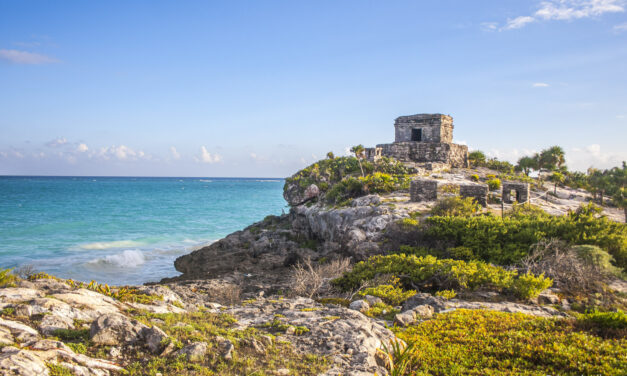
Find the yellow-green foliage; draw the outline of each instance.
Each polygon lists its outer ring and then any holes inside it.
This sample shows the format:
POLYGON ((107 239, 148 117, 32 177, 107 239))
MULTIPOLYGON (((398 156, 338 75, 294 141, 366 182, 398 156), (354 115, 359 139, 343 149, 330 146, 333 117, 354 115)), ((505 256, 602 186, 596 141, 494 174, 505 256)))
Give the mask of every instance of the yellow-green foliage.
POLYGON ((541 292, 552 285, 552 280, 543 276, 545 275, 536 276, 530 273, 525 273, 527 274, 522 275, 515 279, 511 288, 514 293, 521 299, 528 299, 532 298, 536 296, 541 292))
POLYGON ((107 284, 100 284, 93 280, 90 283, 86 284, 82 282, 69 279, 64 282, 75 288, 84 288, 89 289, 110 297, 124 302, 127 301, 135 302, 145 304, 149 304, 157 300, 163 300, 163 297, 158 295, 149 295, 141 292, 136 288, 127 286, 117 287, 111 287, 107 284))
POLYGON ((478 182, 479 180, 479 176, 476 174, 474 174, 470 176, 470 179, 473 181, 478 182))
POLYGON ((366 281, 371 280, 378 276, 389 275, 399 277, 406 285, 418 285, 435 290, 451 287, 458 289, 475 289, 510 290, 523 298, 533 297, 539 293, 538 288, 546 285, 550 286, 551 281, 541 276, 524 275, 522 279, 518 278, 515 270, 508 270, 479 261, 468 261, 445 259, 438 259, 433 256, 418 257, 414 255, 393 254, 372 256, 368 260, 357 263, 350 272, 345 273, 342 277, 332 280, 332 284, 344 290, 350 290, 358 287, 366 281))
POLYGON ((597 218, 593 207, 585 206, 574 212, 561 216, 552 216, 544 213, 535 215, 525 215, 520 213, 513 217, 480 216, 466 217, 435 216, 425 219, 425 225, 405 225, 404 231, 422 231, 427 239, 450 242, 455 246, 464 246, 470 248, 477 259, 501 265, 515 264, 528 254, 530 247, 542 239, 557 238, 572 244, 584 244, 597 245, 611 254, 616 261, 616 266, 627 268, 627 225, 615 222, 604 217, 597 218))
POLYGON ((342 180, 333 186, 328 192, 326 196, 327 201, 333 203, 340 203, 346 200, 368 194, 379 193, 385 193, 408 188, 410 180, 409 175, 392 175, 385 173, 375 172, 364 177, 354 177, 350 176, 342 180))
POLYGON ((0 269, 0 287, 15 287, 18 279, 13 273, 12 275, 12 268, 8 268, 10 269, 0 269))
POLYGON ((435 295, 446 299, 451 299, 455 298, 456 294, 457 293, 453 290, 439 290, 441 291, 437 291, 435 295))
POLYGON ((497 178, 492 178, 485 183, 487 183, 490 190, 493 191, 499 189, 501 185, 501 180, 497 178))
POLYGON ((367 288, 360 291, 358 295, 362 296, 369 295, 381 298, 384 302, 393 306, 397 306, 401 304, 408 299, 416 294, 416 290, 408 290, 406 291, 399 287, 394 285, 377 285, 379 286, 367 288))
POLYGON ((577 330, 573 319, 549 319, 517 314, 480 310, 455 310, 457 311, 437 315, 435 319, 429 320, 408 328, 395 328, 398 336, 411 345, 414 350, 403 375, 535 375, 539 376, 552 375, 624 375, 627 368, 627 339, 606 339, 577 330))
POLYGON ((349 306, 350 302, 348 299, 340 298, 321 298, 317 300, 320 304, 326 305, 329 304, 342 306, 347 307, 349 306))
POLYGON ((399 310, 397 310, 393 307, 387 304, 379 302, 370 307, 364 314, 370 317, 377 318, 383 318, 391 321, 398 312, 399 314, 399 310))
POLYGON ((431 209, 431 214, 435 216, 470 216, 475 214, 483 208, 478 204, 474 198, 470 197, 462 198, 458 196, 453 197, 446 197, 438 201, 431 209))
POLYGON ((53 363, 46 363, 46 365, 49 371, 49 375, 52 376, 73 376, 74 374, 71 370, 61 365, 53 363))

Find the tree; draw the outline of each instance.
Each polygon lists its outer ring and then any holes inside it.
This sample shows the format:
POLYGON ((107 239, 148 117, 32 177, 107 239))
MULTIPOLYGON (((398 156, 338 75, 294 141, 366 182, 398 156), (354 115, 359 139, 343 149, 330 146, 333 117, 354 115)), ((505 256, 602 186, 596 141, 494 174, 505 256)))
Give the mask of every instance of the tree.
POLYGON ((532 169, 533 170, 537 169, 538 168, 537 163, 537 159, 533 157, 529 157, 527 156, 519 159, 517 163, 516 169, 523 172, 526 176, 528 176, 532 169))
POLYGON ((479 150, 475 150, 475 151, 470 152, 468 156, 469 163, 470 163, 472 167, 476 167, 484 165, 486 161, 486 156, 483 152, 479 150))
POLYGON ((556 189, 558 185, 564 182, 565 178, 563 174, 559 172, 553 172, 553 173, 550 178, 550 180, 554 182, 554 193, 556 196, 556 189))
POLYGON ((335 157, 333 152, 331 151, 329 151, 326 155, 327 158, 330 159, 334 159, 335 157))
POLYGON ((545 149, 541 151, 538 157, 538 168, 550 171, 559 170, 565 167, 565 154, 563 150, 560 146, 552 146, 551 148, 545 149))
POLYGON ((361 172, 362 177, 364 177, 365 176, 361 161, 362 157, 363 159, 365 155, 365 149, 363 145, 359 144, 359 145, 354 146, 351 148, 351 152, 353 152, 358 161, 361 172))

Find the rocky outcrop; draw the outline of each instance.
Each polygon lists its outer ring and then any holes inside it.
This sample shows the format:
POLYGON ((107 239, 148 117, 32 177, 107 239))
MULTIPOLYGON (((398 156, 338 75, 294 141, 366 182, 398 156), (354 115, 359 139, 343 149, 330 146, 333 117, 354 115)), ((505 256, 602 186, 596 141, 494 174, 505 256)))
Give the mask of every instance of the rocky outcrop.
POLYGON ((376 355, 380 348, 394 339, 393 333, 374 320, 354 310, 332 305, 325 306, 305 298, 279 300, 267 299, 259 299, 242 307, 235 307, 224 311, 236 317, 240 327, 276 328, 277 341, 289 341, 295 348, 304 353, 308 352, 329 356, 335 366, 324 375, 371 375, 376 372, 379 376, 388 374, 376 355))

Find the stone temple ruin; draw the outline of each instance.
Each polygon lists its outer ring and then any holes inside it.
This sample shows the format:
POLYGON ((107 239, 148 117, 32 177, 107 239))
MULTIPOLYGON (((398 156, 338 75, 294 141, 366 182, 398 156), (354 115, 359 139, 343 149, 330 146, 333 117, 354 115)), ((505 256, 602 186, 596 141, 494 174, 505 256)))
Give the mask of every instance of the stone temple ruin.
POLYGON ((399 117, 395 120, 395 142, 390 144, 380 144, 373 148, 366 148, 366 158, 372 162, 384 156, 391 157, 404 163, 431 170, 436 170, 450 167, 463 168, 468 167, 468 149, 466 145, 453 144, 453 118, 447 115, 437 114, 419 114, 399 117))

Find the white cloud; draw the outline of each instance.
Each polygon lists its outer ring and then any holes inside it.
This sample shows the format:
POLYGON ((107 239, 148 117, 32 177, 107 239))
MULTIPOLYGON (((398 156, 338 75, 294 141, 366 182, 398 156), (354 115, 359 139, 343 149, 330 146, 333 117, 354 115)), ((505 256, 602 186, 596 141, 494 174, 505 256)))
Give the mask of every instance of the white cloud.
POLYGON ((538 83, 533 83, 532 86, 536 88, 540 88, 549 87, 550 85, 546 83, 540 82, 536 82, 538 83))
POLYGON ((585 171, 591 167, 605 169, 618 166, 625 160, 627 160, 627 152, 614 153, 604 151, 599 144, 591 144, 583 148, 572 148, 566 151, 566 158, 569 168, 574 170, 585 171))
POLYGON ((617 120, 618 119, 623 119, 627 117, 624 115, 616 115, 617 120))
MULTIPOLYGON (((519 29, 530 23, 538 21, 561 20, 570 20, 597 17, 607 13, 621 13, 625 11, 625 0, 548 0, 541 1, 536 12, 531 15, 523 16, 519 16, 508 20, 505 25, 499 30, 506 30, 519 29)), ((615 31, 627 30, 627 23, 613 27, 615 31)))
POLYGON ((586 18, 599 16, 605 13, 609 13, 624 12, 624 0, 553 0, 542 2, 540 9, 535 13, 535 17, 546 20, 566 20, 586 18))
POLYGON ((94 157, 99 158, 106 160, 113 158, 115 158, 121 161, 143 159, 150 159, 150 156, 145 154, 143 151, 137 151, 125 145, 120 145, 118 146, 114 145, 109 147, 101 147, 98 151, 94 151, 89 154, 90 159, 94 157))
POLYGON ((171 146, 170 149, 170 153, 172 158, 176 160, 180 159, 181 157, 177 150, 174 146, 171 146))
POLYGON ((50 141, 45 144, 48 147, 57 147, 65 145, 68 142, 67 139, 63 138, 58 138, 50 141))
POLYGON ((210 164, 219 162, 223 159, 222 158, 219 154, 212 154, 208 152, 205 146, 201 146, 201 152, 200 156, 195 158, 196 161, 199 162, 210 164))
POLYGON ((503 28, 503 29, 508 30, 521 28, 527 24, 535 21, 536 20, 532 17, 528 16, 520 16, 513 19, 508 19, 507 23, 506 24, 503 28))
POLYGON ((4 60, 16 64, 29 64, 33 65, 53 63, 60 62, 56 59, 40 54, 24 51, 4 49, 0 49, 0 60, 4 60))
POLYGON ((83 152, 87 152, 89 150, 88 146, 84 143, 80 143, 75 150, 82 153, 83 152))
POLYGON ((618 33, 627 31, 627 21, 626 23, 618 24, 620 25, 615 25, 613 28, 614 31, 618 33))
POLYGON ((491 32, 492 31, 496 31, 498 28, 498 23, 496 22, 484 22, 480 24, 482 30, 491 32))

